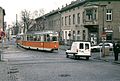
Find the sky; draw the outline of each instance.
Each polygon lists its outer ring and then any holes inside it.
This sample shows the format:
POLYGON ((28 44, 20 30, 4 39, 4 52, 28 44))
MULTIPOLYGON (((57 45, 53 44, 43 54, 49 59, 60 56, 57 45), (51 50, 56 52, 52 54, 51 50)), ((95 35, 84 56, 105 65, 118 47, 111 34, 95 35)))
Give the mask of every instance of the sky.
POLYGON ((7 25, 11 25, 12 23, 16 21, 16 13, 18 16, 18 21, 20 18, 21 11, 26 9, 27 10, 31 11, 31 12, 35 10, 39 10, 38 11, 41 9, 44 9, 45 13, 47 13, 58 8, 59 6, 61 8, 63 4, 65 7, 66 3, 69 4, 72 2, 70 1, 76 1, 74 0, 0 0, 0 7, 2 7, 5 11, 6 15, 5 16, 5 20, 7 23, 7 25))

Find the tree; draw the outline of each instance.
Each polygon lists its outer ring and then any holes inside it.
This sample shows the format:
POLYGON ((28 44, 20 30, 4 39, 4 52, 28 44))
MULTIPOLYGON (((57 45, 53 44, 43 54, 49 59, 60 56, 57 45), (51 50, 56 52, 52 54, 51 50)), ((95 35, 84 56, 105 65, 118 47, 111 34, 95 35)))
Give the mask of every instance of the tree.
POLYGON ((24 24, 24 31, 23 29, 24 33, 26 33, 31 23, 31 17, 30 19, 31 13, 32 12, 25 10, 21 11, 21 13, 22 17, 21 17, 24 24))
POLYGON ((24 25, 23 33, 24 32, 25 34, 28 30, 29 29, 31 28, 29 27, 33 27, 31 25, 37 26, 33 24, 35 24, 35 20, 34 19, 43 15, 44 13, 44 9, 40 9, 39 11, 36 10, 32 12, 28 10, 24 9, 26 10, 21 11, 21 18, 24 25))
POLYGON ((41 10, 37 10, 33 11, 32 15, 32 19, 35 19, 43 15, 44 15, 44 9, 39 9, 41 10))

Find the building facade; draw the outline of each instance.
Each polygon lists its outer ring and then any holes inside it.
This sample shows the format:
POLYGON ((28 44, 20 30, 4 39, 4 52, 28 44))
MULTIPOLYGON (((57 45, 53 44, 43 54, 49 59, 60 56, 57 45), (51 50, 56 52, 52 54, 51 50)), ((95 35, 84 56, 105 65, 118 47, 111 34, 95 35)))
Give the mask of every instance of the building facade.
POLYGON ((64 42, 67 43, 70 41, 70 42, 75 41, 79 41, 77 40, 81 41, 79 40, 84 41, 88 41, 88 29, 84 27, 83 23, 83 19, 84 5, 86 3, 85 1, 81 2, 80 1, 76 1, 74 2, 70 3, 72 4, 67 5, 63 8, 61 10, 61 26, 62 30, 63 34, 62 32, 62 37, 64 42))
POLYGON ((63 43, 67 43, 70 41, 79 41, 77 40, 86 41, 90 41, 92 45, 95 45, 103 41, 107 41, 110 42, 120 40, 120 23, 119 25, 120 19, 120 2, 119 0, 113 1, 115 0, 88 0, 80 1, 79 0, 71 2, 71 4, 65 6, 60 9, 55 10, 40 17, 36 19, 37 24, 39 25, 36 27, 40 29, 38 30, 52 30, 56 31, 60 33, 61 41, 65 42, 63 43))
POLYGON ((88 31, 89 35, 90 39, 89 39, 93 45, 103 41, 107 41, 109 42, 116 41, 120 40, 120 24, 119 26, 120 18, 119 20, 120 16, 120 8, 119 10, 120 4, 119 6, 120 2, 119 0, 114 1, 116 0, 104 0, 106 1, 100 0, 98 1, 96 0, 88 2, 87 2, 84 8, 84 20, 83 18, 84 22, 84 27, 88 28, 89 32, 88 31))
POLYGON ((5 11, 1 6, 0 8, 0 29, 4 31, 4 21, 5 11))

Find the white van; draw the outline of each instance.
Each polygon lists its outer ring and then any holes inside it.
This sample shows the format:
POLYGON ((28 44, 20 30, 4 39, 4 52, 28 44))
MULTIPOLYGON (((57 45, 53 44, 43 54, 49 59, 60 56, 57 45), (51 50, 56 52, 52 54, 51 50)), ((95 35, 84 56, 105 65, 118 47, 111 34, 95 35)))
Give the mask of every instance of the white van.
POLYGON ((73 56, 74 60, 75 59, 79 57, 86 57, 86 58, 88 61, 90 56, 91 58, 91 46, 90 42, 73 42, 71 48, 71 49, 66 51, 66 58, 69 58, 69 56, 73 56))

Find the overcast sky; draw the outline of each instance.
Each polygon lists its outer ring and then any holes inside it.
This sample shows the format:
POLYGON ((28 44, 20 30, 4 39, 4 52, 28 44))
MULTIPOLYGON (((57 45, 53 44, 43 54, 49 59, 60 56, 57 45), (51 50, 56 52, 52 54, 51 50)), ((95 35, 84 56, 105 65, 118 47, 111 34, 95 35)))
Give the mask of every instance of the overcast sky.
POLYGON ((0 5, 4 10, 5 8, 5 14, 6 12, 5 18, 5 22, 6 20, 7 24, 12 24, 10 23, 15 22, 16 18, 16 14, 18 14, 18 17, 20 15, 21 11, 25 9, 31 11, 38 10, 43 8, 45 11, 45 13, 47 13, 58 8, 59 6, 61 8, 63 4, 65 7, 66 2, 68 4, 72 1, 76 1, 74 0, 0 0, 0 5))

